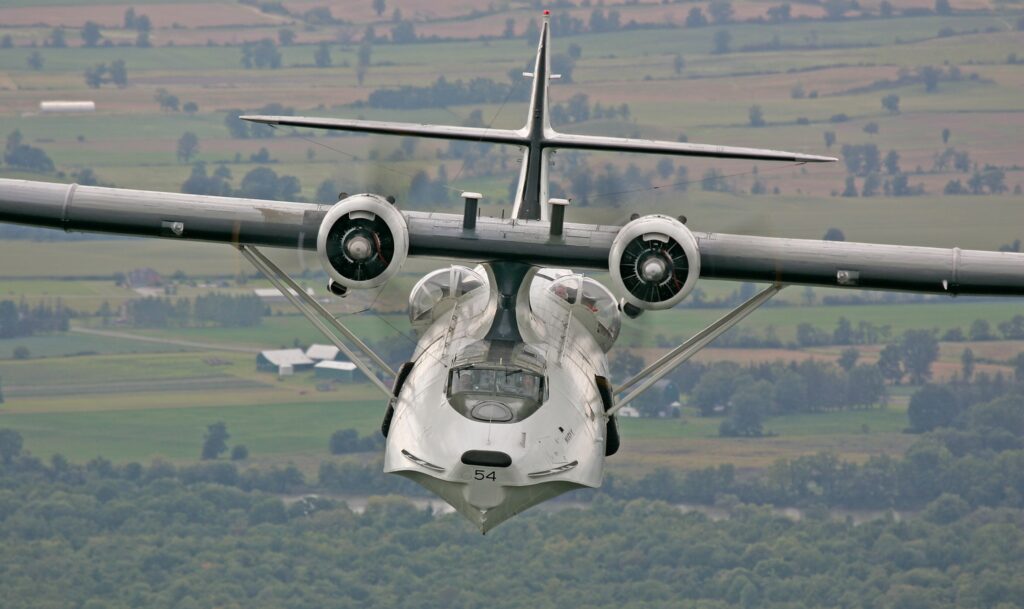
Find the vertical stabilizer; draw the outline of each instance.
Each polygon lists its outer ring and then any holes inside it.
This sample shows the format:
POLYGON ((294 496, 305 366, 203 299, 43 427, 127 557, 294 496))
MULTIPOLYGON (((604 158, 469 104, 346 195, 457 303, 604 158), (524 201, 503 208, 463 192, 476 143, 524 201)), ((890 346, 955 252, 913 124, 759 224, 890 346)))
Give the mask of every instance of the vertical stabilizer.
POLYGON ((550 75, 550 13, 545 10, 532 77, 533 83, 526 124, 522 130, 528 141, 522 162, 524 166, 521 174, 513 209, 513 217, 521 219, 546 219, 548 214, 544 212, 545 203, 541 199, 541 192, 547 190, 546 185, 542 184, 542 169, 544 161, 542 149, 546 135, 551 133, 548 94, 550 75))

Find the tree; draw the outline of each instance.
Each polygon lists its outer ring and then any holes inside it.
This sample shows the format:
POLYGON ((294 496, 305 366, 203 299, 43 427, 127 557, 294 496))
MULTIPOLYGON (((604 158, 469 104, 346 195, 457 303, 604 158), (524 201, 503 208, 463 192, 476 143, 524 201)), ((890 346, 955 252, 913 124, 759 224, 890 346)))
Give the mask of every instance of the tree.
POLYGON ((515 20, 511 18, 507 18, 505 22, 503 33, 503 38, 509 39, 515 37, 515 20))
POLYGON ((250 129, 250 123, 238 118, 246 112, 240 109, 230 109, 226 111, 224 123, 231 137, 239 139, 245 139, 249 138, 251 134, 250 129))
POLYGON ((292 30, 287 28, 283 28, 278 31, 278 41, 281 46, 288 46, 293 44, 295 40, 296 36, 295 32, 292 30))
POLYGON ((920 69, 920 74, 925 85, 925 92, 932 93, 937 91, 939 81, 942 73, 940 69, 933 66, 926 66, 920 69))
POLYGON ((179 139, 177 145, 177 158, 179 162, 188 163, 199 152, 199 139, 193 132, 185 132, 179 139))
POLYGON ((20 456, 23 446, 23 439, 20 433, 11 429, 0 429, 0 460, 5 465, 10 465, 16 457, 20 456))
POLYGON ((15 130, 8 135, 3 159, 5 163, 14 168, 41 173, 46 173, 54 171, 54 163, 42 149, 22 143, 22 136, 19 130, 15 130))
POLYGON ((373 0, 373 8, 378 17, 382 16, 386 9, 386 0, 373 0))
POLYGON ((842 350, 838 362, 839 366, 844 370, 848 372, 852 370, 859 358, 860 354, 859 350, 852 347, 842 350))
POLYGON ((673 68, 674 72, 677 76, 681 75, 685 68, 685 60, 681 55, 677 53, 674 57, 673 62, 673 68))
POLYGON ((708 20, 704 15, 700 7, 692 7, 688 13, 685 22, 686 27, 702 27, 708 25, 708 20))
POLYGON ((31 358, 31 351, 27 346, 23 345, 17 345, 13 350, 13 359, 18 360, 27 360, 31 358))
POLYGON ((943 128, 942 132, 941 133, 942 140, 944 145, 947 144, 951 134, 951 132, 949 128, 943 128))
POLYGON ((102 37, 99 25, 92 21, 87 21, 84 25, 81 31, 81 37, 86 47, 96 47, 102 37))
POLYGON ((736 390, 731 400, 729 410, 729 418, 720 425, 719 434, 725 436, 760 437, 763 433, 763 421, 765 412, 771 407, 772 385, 764 380, 755 382, 748 382, 736 390))
POLYGON ((105 81, 108 68, 107 68, 106 64, 99 64, 93 68, 87 68, 84 72, 84 79, 88 87, 93 88, 100 88, 105 81))
POLYGON ((43 57, 39 51, 34 51, 27 57, 27 64, 32 70, 36 71, 40 71, 43 69, 44 61, 43 57))
POLYGON ((830 149, 832 145, 836 142, 836 135, 834 131, 823 131, 824 141, 827 149, 830 149))
POLYGON ((201 460, 210 460, 219 458, 224 453, 228 450, 227 441, 230 437, 224 422, 218 422, 208 426, 204 439, 201 454, 201 460))
POLYGON ((850 175, 851 176, 847 176, 845 183, 845 187, 841 195, 843 197, 857 197, 858 193, 854 176, 850 175))
POLYGON ((197 103, 193 101, 189 101, 182 105, 182 111, 190 115, 192 115, 198 112, 199 108, 197 103))
POLYGON ((939 349, 938 342, 931 330, 908 330, 902 336, 900 346, 903 361, 907 371, 911 375, 911 384, 922 384, 931 377, 931 366, 938 357, 939 349))
POLYGON ((726 0, 713 0, 708 6, 708 10, 713 19, 716 24, 723 24, 731 21, 733 14, 733 9, 731 3, 726 0))
POLYGON ((235 445, 232 449, 230 454, 230 458, 232 461, 247 460, 250 453, 245 445, 235 445))
POLYGON ((4 404, 4 400, 2 388, 2 378, 0 378, 0 404, 4 404))
POLYGON ((416 41, 415 25, 410 21, 404 21, 391 28, 391 37, 393 43, 402 44, 412 43, 416 41))
POLYGON ((969 383, 973 377, 975 366, 975 356, 973 351, 969 348, 965 348, 961 356, 961 368, 963 380, 969 383))
POLYGON ((130 7, 124 12, 124 28, 131 30, 136 28, 136 14, 134 8, 130 7))
POLYGON ((902 354, 898 345, 894 344, 889 344, 881 350, 877 366, 884 379, 891 381, 898 386, 904 375, 902 354))
POLYGON ((716 408, 728 405, 736 386, 739 372, 739 366, 730 362, 715 364, 701 377, 691 394, 691 403, 698 408, 702 416, 709 416, 713 414, 716 408))
POLYGON ((359 46, 357 58, 357 79, 360 86, 365 78, 365 74, 369 67, 371 62, 373 47, 372 42, 365 40, 359 46))
POLYGON ((330 437, 328 446, 330 454, 335 455, 339 455, 360 452, 358 432, 354 429, 343 429, 335 431, 330 437))
POLYGON ((328 43, 322 42, 318 45, 314 55, 314 61, 316 66, 321 68, 330 67, 332 64, 332 60, 328 43))
POLYGON ((823 237, 823 240, 828 241, 845 241, 845 236, 842 230, 838 228, 833 227, 829 228, 823 237))
POLYGON ((901 173, 900 164, 899 166, 900 155, 894 150, 890 150, 887 154, 883 162, 886 172, 890 175, 897 175, 901 173))
POLYGON ((851 368, 848 372, 846 401, 852 406, 871 406, 883 402, 886 393, 884 379, 878 366, 860 365, 851 368))
POLYGON ((123 60, 118 59, 112 62, 109 69, 110 80, 117 86, 122 88, 126 86, 128 81, 126 66, 123 60))
POLYGON ((935 0, 934 9, 937 15, 948 15, 952 14, 951 6, 949 0, 935 0))
POLYGON ((139 31, 136 38, 135 46, 139 48, 150 48, 152 45, 150 39, 150 35, 148 31, 139 31))
POLYGON ((927 384, 912 395, 907 411, 910 425, 910 431, 914 433, 923 433, 941 427, 950 427, 960 412, 960 409, 955 395, 947 387, 927 384))
POLYGON ((175 95, 170 94, 166 89, 158 88, 154 94, 154 98, 158 103, 161 110, 172 111, 178 111, 180 102, 179 98, 175 95))
POLYGON ((62 27, 52 29, 49 40, 49 46, 56 48, 63 48, 67 46, 66 41, 66 36, 62 27))
POLYGON ((713 53, 718 54, 726 54, 730 52, 731 36, 728 30, 718 30, 714 36, 713 53))
POLYGON ((246 68, 268 68, 275 69, 281 67, 282 55, 271 38, 265 38, 254 43, 245 43, 242 48, 242 58, 241 63, 246 68))
POLYGON ((894 94, 890 94, 881 98, 881 104, 884 109, 891 114, 900 114, 900 99, 898 95, 894 94))
POLYGON ((749 108, 748 112, 749 116, 749 124, 753 127, 761 127, 766 124, 764 120, 763 113, 761 106, 755 104, 749 108))
POLYGON ((970 340, 975 341, 986 341, 995 339, 995 337, 991 330, 991 327, 988 321, 983 319, 977 319, 971 324, 968 335, 970 340))

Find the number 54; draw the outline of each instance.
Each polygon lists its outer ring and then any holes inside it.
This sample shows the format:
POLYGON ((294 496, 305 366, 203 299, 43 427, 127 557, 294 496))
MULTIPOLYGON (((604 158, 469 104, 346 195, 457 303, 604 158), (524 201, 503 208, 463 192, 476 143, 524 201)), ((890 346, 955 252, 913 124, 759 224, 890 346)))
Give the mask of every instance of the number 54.
POLYGON ((474 473, 474 480, 487 480, 496 481, 496 475, 494 471, 488 472, 484 470, 477 469, 474 473))

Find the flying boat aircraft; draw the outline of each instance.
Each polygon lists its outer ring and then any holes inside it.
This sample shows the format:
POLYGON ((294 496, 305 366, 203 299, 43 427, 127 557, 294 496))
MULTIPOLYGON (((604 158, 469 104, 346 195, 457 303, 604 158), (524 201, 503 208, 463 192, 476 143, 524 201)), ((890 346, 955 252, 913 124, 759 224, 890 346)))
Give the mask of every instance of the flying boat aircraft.
POLYGON ((479 212, 480 194, 465 192, 463 214, 409 212, 377 193, 356 194, 330 204, 268 201, 0 179, 0 221, 61 229, 222 243, 234 246, 359 367, 385 398, 382 433, 387 437, 383 471, 407 477, 438 495, 485 532, 523 510, 572 489, 600 487, 606 459, 620 447, 615 413, 789 284, 950 294, 1024 296, 1024 254, 762 237, 692 231, 681 218, 658 214, 635 218, 622 227, 565 222, 568 200, 548 197, 548 168, 553 150, 568 149, 807 163, 834 162, 831 157, 772 150, 558 133, 549 120, 550 36, 546 12, 532 73, 532 93, 525 125, 517 130, 285 116, 245 116, 245 120, 274 125, 516 145, 523 154, 510 218, 483 217, 479 212), (418 341, 413 357, 396 371, 259 250, 262 246, 316 250, 334 296, 383 286, 414 255, 462 262, 425 275, 409 293, 409 316, 418 341), (693 291, 700 278, 769 283, 768 287, 618 386, 612 386, 607 354, 618 338, 622 316, 672 308, 693 291), (609 287, 584 274, 588 271, 610 271, 609 287))

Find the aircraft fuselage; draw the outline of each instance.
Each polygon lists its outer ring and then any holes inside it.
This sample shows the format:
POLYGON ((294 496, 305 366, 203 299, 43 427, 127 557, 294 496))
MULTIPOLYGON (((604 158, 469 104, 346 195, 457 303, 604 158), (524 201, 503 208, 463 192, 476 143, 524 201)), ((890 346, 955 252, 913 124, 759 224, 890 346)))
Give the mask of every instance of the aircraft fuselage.
POLYGON ((601 486, 605 454, 618 442, 605 414, 611 395, 602 396, 601 386, 609 376, 606 353, 619 333, 619 314, 614 296, 594 280, 563 270, 496 263, 481 265, 474 270, 456 266, 426 275, 410 295, 410 316, 420 338, 413 358, 400 379, 387 426, 385 471, 408 477, 437 494, 485 531, 526 508, 574 488, 601 486))

